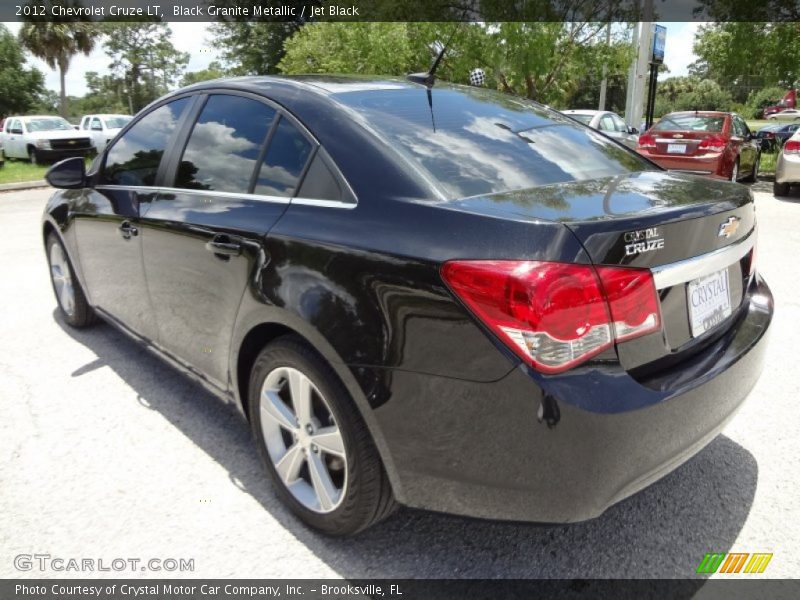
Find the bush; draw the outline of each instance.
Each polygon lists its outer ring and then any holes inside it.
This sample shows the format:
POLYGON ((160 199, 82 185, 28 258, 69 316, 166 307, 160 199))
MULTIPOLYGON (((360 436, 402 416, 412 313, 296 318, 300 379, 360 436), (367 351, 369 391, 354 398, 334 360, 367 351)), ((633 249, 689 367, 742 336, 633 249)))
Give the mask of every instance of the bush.
POLYGON ((746 118, 759 119, 763 118, 763 110, 768 106, 774 105, 778 103, 786 93, 787 90, 774 86, 751 92, 748 97, 746 103, 746 111, 744 115, 746 118))

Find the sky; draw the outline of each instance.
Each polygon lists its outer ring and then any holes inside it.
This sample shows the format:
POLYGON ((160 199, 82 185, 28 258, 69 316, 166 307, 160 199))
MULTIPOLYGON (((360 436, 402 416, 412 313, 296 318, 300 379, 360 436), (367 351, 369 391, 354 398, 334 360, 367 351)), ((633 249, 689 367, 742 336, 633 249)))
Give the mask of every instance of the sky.
MULTIPOLYGON (((208 31, 209 23, 191 22, 170 22, 173 44, 178 50, 190 53, 190 61, 186 71, 196 71, 206 68, 210 62, 219 59, 218 51, 210 44, 211 36, 208 31)), ((670 69, 669 76, 679 76, 688 74, 688 65, 696 60, 692 50, 694 36, 701 23, 661 23, 667 27, 667 34, 665 52, 665 63, 670 69)), ((87 92, 84 72, 93 71, 105 74, 111 61, 100 44, 88 57, 81 54, 73 58, 66 79, 67 95, 82 96, 87 92)), ((43 61, 29 56, 29 64, 38 67, 45 75, 47 88, 57 92, 60 88, 58 72, 49 68, 43 61)), ((20 23, 4 23, 15 36, 21 27, 20 23)))

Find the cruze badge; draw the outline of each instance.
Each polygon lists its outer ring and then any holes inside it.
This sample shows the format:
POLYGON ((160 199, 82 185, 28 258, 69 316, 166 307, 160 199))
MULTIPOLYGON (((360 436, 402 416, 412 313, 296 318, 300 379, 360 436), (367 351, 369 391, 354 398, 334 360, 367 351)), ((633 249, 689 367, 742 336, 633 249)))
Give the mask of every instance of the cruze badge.
POLYGON ((665 241, 657 227, 643 229, 624 233, 625 249, 626 256, 630 256, 662 249, 664 248, 665 241))
POLYGON ((727 220, 720 224, 718 232, 718 237, 722 237, 727 238, 734 234, 738 229, 741 220, 737 217, 731 216, 727 220))

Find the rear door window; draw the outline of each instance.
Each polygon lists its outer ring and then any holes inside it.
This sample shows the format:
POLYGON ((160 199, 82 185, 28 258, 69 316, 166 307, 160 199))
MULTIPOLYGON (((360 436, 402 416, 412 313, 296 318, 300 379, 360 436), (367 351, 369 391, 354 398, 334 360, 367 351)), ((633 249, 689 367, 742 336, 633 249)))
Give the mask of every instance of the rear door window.
POLYGON ((257 178, 254 193, 258 194, 283 197, 292 197, 295 193, 299 181, 312 150, 312 145, 306 137, 287 119, 282 117, 271 139, 257 178))
POLYGON ((615 126, 614 121, 610 115, 604 115, 601 119, 599 129, 602 131, 615 131, 615 126))
POLYGON ((275 109, 260 101, 242 96, 218 94, 209 97, 192 130, 179 164, 175 187, 236 193, 247 193, 266 138, 276 114, 275 109))

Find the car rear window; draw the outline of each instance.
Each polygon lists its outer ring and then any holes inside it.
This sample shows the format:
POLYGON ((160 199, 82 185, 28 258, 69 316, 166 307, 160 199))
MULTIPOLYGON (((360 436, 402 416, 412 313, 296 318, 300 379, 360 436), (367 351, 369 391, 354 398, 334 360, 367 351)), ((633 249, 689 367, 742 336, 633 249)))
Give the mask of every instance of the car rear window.
POLYGON ((342 92, 334 94, 336 100, 353 111, 354 116, 400 153, 427 180, 432 182, 446 198, 456 198, 521 189, 556 183, 606 177, 655 168, 637 155, 599 134, 580 126, 566 116, 518 97, 476 88, 441 87, 437 84, 431 92, 429 105, 426 89, 418 88, 342 92))
POLYGON ((584 124, 585 125, 589 125, 592 119, 593 115, 583 114, 571 114, 567 113, 569 117, 570 117, 584 124))
POLYGON ((725 117, 721 116, 681 115, 667 115, 660 120, 657 124, 653 126, 652 130, 669 131, 687 131, 710 132, 718 132, 722 131, 724 125, 725 117))

